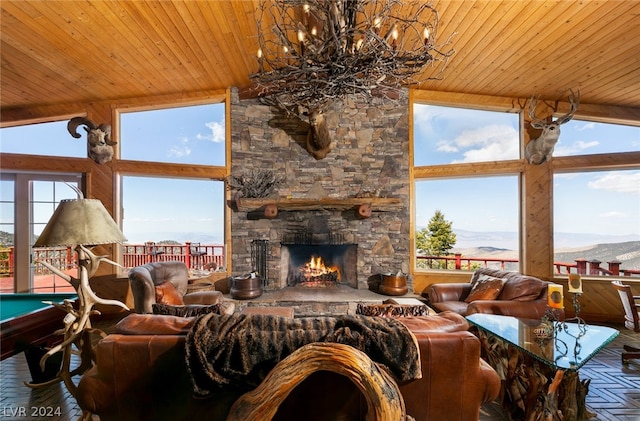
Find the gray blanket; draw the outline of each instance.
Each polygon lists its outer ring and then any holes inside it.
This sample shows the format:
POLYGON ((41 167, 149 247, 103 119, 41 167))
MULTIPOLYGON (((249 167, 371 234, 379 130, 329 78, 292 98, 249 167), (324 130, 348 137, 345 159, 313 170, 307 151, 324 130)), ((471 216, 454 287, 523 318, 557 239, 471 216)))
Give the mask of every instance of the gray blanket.
POLYGON ((420 378, 421 374, 419 351, 412 335, 404 325, 392 318, 356 316, 290 318, 268 315, 227 315, 207 314, 196 319, 186 338, 186 364, 191 375, 195 396, 206 397, 222 387, 232 387, 242 391, 255 389, 277 363, 302 346, 314 342, 334 342, 352 346, 364 352, 374 361, 387 367, 399 382, 420 378))

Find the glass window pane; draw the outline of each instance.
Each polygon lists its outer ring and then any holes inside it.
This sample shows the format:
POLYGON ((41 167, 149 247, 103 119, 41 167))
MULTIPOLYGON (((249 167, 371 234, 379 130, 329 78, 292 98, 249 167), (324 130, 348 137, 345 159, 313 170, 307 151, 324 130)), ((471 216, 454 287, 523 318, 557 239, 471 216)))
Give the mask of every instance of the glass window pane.
MULTIPOLYGON (((146 242, 183 245, 187 242, 199 242, 212 255, 220 255, 224 244, 224 182, 212 180, 182 179, 124 176, 122 180, 123 224, 123 231, 127 239, 127 246, 140 245, 139 250, 143 250, 146 242)), ((123 259, 125 266, 127 261, 123 259)))
POLYGON ((54 198, 53 183, 49 181, 33 181, 32 186, 33 198, 34 202, 52 202, 54 198))
POLYGON ((131 160, 225 166, 225 103, 212 104, 136 112, 124 112, 120 114, 121 132, 121 159, 131 160))
MULTIPOLYGON (((441 212, 446 222, 450 222, 452 230, 456 237, 453 246, 448 254, 461 253, 464 262, 463 269, 468 269, 465 259, 471 259, 471 269, 477 267, 479 263, 489 259, 490 267, 503 267, 507 270, 518 270, 518 263, 507 261, 519 259, 519 209, 518 176, 500 176, 436 180, 424 180, 415 182, 415 192, 416 202, 415 206, 417 239, 421 230, 429 231, 428 226, 437 211, 441 212), (487 196, 491 196, 491 202, 500 206, 479 206, 478 203, 486 203, 487 196)), ((429 267, 423 259, 416 259, 418 269, 429 267)), ((429 266, 440 269, 445 269, 441 266, 429 266)), ((450 259, 448 269, 453 269, 450 259)), ((429 253, 416 252, 425 255, 429 253)))
POLYGON ((414 104, 414 165, 419 166, 519 159, 519 114, 511 113, 448 107, 421 104, 414 104))
POLYGON ((13 153, 37 155, 59 156, 70 157, 78 157, 82 158, 87 156, 86 138, 86 132, 81 129, 77 132, 82 133, 82 137, 78 139, 72 137, 67 130, 67 121, 54 122, 2 128, 0 130, 0 153, 13 153))
POLYGON ((613 124, 601 123, 574 119, 567 123, 561 126, 561 134, 557 143, 554 149, 554 156, 569 156, 624 152, 636 151, 640 151, 640 127, 628 126, 613 124))
MULTIPOLYGON (((568 264, 555 267, 562 273, 577 271, 576 260, 597 261, 601 262, 601 267, 607 268, 610 261, 620 261, 620 269, 640 270, 640 169, 635 170, 597 171, 575 173, 559 173, 554 175, 554 261, 568 264)), ((599 276, 606 273, 599 271, 599 276)))

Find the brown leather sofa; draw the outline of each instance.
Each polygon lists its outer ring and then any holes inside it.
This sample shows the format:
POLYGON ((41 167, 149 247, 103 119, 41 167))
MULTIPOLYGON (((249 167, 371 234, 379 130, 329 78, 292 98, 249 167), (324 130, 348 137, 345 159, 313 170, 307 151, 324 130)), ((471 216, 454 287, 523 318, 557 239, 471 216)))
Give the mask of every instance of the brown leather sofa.
MULTIPOLYGON (((79 382, 77 400, 83 410, 100 416, 101 421, 118 420, 225 420, 231 406, 240 394, 225 390, 208 399, 196 399, 185 362, 185 338, 193 319, 170 316, 130 314, 117 325, 116 332, 101 340, 95 347, 97 364, 86 372, 79 382)), ((407 413, 417 421, 478 420, 481 404, 495 400, 501 388, 498 374, 480 358, 480 341, 467 330, 469 326, 465 319, 454 313, 446 312, 435 316, 408 317, 400 319, 414 335, 419 345, 422 378, 400 386, 407 413)), ((341 375, 326 371, 318 371, 297 386, 280 406, 274 420, 364 420, 361 394, 351 381, 341 375)))
POLYGON ((167 261, 165 262, 154 262, 132 268, 129 272, 128 276, 134 300, 134 312, 139 313, 152 313, 154 304, 162 304, 176 306, 188 306, 193 305, 197 306, 223 303, 223 294, 219 291, 208 291, 187 293, 189 274, 187 266, 181 261, 167 261))
MULTIPOLYGON (((474 313, 486 313, 506 315, 531 319, 541 319, 547 311, 547 288, 550 283, 535 277, 524 275, 519 273, 485 268, 474 271, 469 283, 436 283, 429 286, 421 294, 428 299, 431 307, 439 311, 452 311, 465 316, 474 313), (473 300, 469 299, 474 285, 483 279, 488 279, 498 278, 503 281, 498 290, 494 289, 497 297, 489 299, 487 294, 481 295, 479 299, 473 300)), ((564 320, 564 310, 559 309, 556 316, 564 320)))

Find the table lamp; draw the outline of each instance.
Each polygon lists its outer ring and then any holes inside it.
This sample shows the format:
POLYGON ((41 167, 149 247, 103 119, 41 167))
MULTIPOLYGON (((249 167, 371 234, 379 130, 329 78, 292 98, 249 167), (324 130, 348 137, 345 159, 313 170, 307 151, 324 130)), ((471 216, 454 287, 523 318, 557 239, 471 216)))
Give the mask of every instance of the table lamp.
POLYGON ((101 202, 96 199, 85 199, 79 191, 80 198, 61 201, 33 247, 73 246, 78 254, 78 279, 43 261, 38 262, 70 283, 76 291, 78 296, 76 309, 70 300, 65 300, 63 304, 49 303, 66 312, 64 319, 64 338, 62 343, 51 348, 40 360, 40 365, 43 369, 47 358, 59 351, 63 351, 63 363, 57 377, 49 382, 36 384, 26 384, 32 387, 44 386, 62 380, 75 398, 77 389, 71 378, 91 367, 90 333, 104 333, 91 328, 90 315, 100 313, 92 308, 95 304, 114 305, 130 310, 125 304, 117 300, 99 298, 90 287, 89 278, 95 274, 101 261, 105 261, 116 266, 121 266, 103 256, 97 256, 87 248, 99 244, 119 243, 127 240, 101 202), (80 366, 71 372, 70 365, 73 344, 80 350, 80 366))

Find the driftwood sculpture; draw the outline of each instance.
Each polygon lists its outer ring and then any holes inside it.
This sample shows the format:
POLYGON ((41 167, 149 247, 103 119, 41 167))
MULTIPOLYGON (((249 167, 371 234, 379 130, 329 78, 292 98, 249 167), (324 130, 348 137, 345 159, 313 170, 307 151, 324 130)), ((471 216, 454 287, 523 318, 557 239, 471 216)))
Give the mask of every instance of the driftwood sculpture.
MULTIPOLYGON (((267 421, 273 418, 280 405, 294 388, 314 372, 322 370, 331 371, 345 376, 351 380, 364 395, 368 410, 367 420, 378 421, 409 421, 414 419, 406 414, 404 401, 396 382, 389 373, 374 362, 364 353, 347 345, 335 343, 312 343, 302 347, 280 362, 256 389, 241 396, 232 407, 226 421, 262 420, 267 421)), ((301 419, 305 418, 303 413, 301 419)))
MULTIPOLYGON (((560 133, 560 125, 564 124, 572 119, 577 109, 580 102, 580 91, 578 90, 577 95, 570 89, 569 101, 571 106, 570 111, 554 121, 551 115, 544 119, 537 118, 535 114, 538 100, 537 97, 532 97, 529 103, 528 112, 531 122, 531 126, 536 129, 541 129, 542 133, 539 137, 530 141, 527 145, 525 151, 525 156, 530 164, 538 165, 551 160, 553 151, 555 146, 558 141, 560 133)), ((555 108, 557 110, 557 102, 555 108)))
POLYGON ((310 128, 307 135, 306 148, 308 152, 318 160, 325 158, 327 154, 331 151, 331 139, 325 118, 324 113, 317 110, 311 110, 308 115, 310 128))
POLYGON ((104 123, 98 126, 92 121, 85 117, 73 117, 68 123, 67 128, 70 134, 75 138, 80 138, 81 136, 77 131, 78 126, 84 125, 87 132, 87 149, 88 157, 98 164, 103 164, 112 160, 114 152, 113 146, 118 142, 111 141, 111 126, 104 123))

